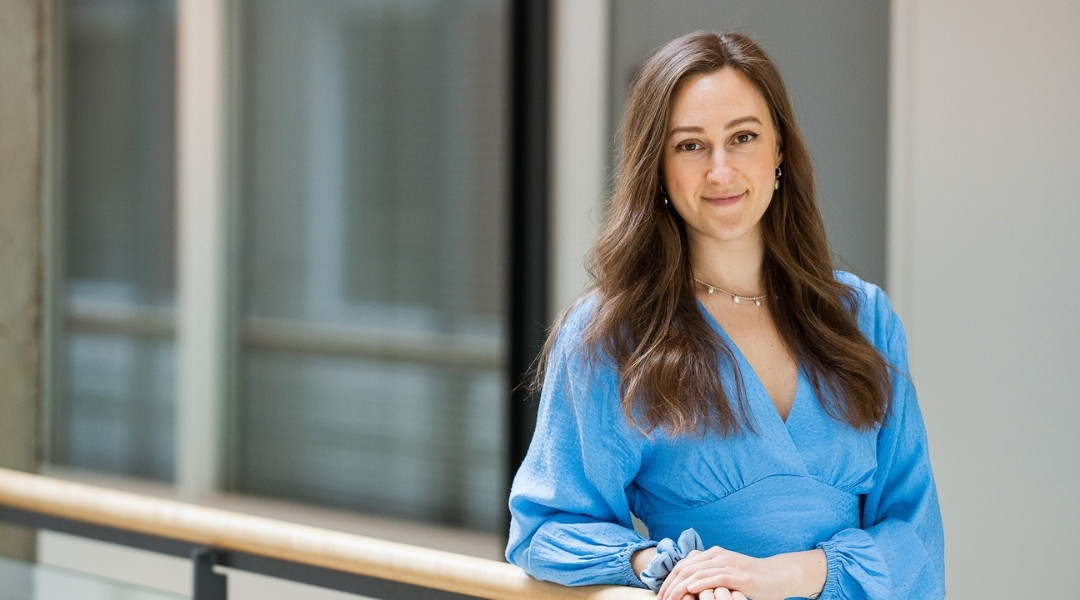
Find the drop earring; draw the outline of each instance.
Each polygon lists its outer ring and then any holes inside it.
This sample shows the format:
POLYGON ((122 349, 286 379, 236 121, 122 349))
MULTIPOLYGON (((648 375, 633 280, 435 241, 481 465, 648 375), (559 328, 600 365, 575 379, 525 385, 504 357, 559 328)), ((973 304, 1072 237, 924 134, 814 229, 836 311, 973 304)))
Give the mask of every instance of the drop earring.
POLYGON ((782 172, 779 166, 776 169, 776 175, 774 183, 774 190, 779 190, 780 184, 780 179, 782 172))
POLYGON ((662 196, 663 200, 663 202, 665 206, 669 204, 669 201, 667 193, 662 183, 661 183, 659 187, 661 196, 662 196))

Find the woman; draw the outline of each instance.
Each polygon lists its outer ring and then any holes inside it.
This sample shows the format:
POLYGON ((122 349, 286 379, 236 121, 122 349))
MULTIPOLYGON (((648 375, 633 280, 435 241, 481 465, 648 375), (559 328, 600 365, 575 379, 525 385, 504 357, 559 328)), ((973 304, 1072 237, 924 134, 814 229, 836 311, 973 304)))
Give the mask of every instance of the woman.
POLYGON ((626 106, 615 193, 607 222, 592 254, 593 288, 567 311, 550 335, 538 373, 543 383, 536 434, 512 487, 508 559, 538 578, 569 585, 616 584, 653 587, 662 599, 933 598, 944 596, 943 533, 922 419, 908 375, 904 332, 883 291, 848 273, 834 272, 815 197, 811 164, 776 66, 753 41, 739 35, 699 32, 671 41, 648 60, 633 85, 626 106), (641 520, 649 536, 635 532, 632 515, 641 520))

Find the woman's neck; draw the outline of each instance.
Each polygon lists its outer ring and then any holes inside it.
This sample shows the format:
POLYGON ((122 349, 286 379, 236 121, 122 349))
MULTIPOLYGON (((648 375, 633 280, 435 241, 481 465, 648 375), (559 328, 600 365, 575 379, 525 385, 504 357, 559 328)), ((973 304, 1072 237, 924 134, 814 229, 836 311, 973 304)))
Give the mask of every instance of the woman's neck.
POLYGON ((763 264, 764 250, 760 238, 724 241, 708 240, 702 243, 692 244, 690 249, 691 266, 694 277, 709 285, 718 287, 740 295, 752 296, 765 293, 763 264))

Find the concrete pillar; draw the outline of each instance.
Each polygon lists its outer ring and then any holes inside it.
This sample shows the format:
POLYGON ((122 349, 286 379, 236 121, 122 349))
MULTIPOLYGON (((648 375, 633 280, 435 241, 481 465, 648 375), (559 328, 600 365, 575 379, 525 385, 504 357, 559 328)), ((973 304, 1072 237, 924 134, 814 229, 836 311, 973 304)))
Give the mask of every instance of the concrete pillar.
MULTIPOLYGON (((48 0, 0 0, 0 133, 0 228, 0 466, 29 471, 37 471, 39 459, 43 276, 42 228, 44 169, 45 93, 48 26, 48 0)), ((26 560, 34 560, 34 532, 0 526, 0 554, 26 560)))

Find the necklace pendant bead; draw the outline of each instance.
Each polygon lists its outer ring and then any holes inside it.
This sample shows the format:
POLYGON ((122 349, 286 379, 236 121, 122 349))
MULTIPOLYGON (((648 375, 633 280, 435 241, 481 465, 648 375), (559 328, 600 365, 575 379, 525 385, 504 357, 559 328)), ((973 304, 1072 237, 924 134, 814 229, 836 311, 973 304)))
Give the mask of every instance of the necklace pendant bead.
POLYGON ((717 291, 719 291, 726 295, 730 296, 734 304, 740 304, 742 300, 746 300, 754 302, 756 306, 761 307, 761 301, 767 297, 767 295, 763 294, 756 296, 742 296, 721 288, 709 284, 699 279, 694 278, 694 282, 704 287, 710 295, 717 291))

